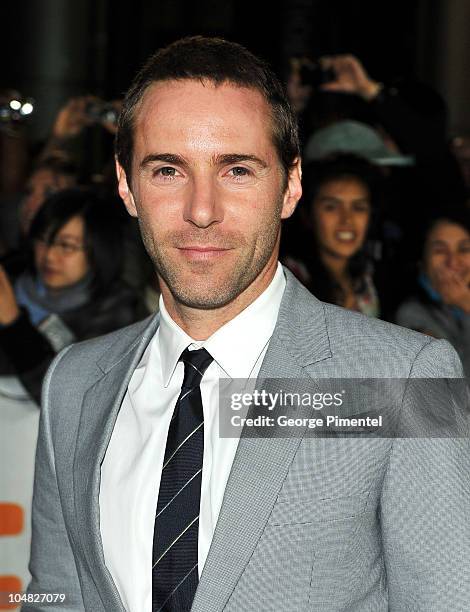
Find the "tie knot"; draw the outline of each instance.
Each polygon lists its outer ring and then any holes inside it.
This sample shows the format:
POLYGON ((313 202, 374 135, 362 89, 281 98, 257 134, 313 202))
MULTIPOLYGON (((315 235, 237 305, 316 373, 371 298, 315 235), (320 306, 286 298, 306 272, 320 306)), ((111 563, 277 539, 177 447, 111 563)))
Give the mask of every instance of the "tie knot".
POLYGON ((200 384, 200 382, 206 370, 214 359, 205 348, 191 351, 186 348, 181 355, 180 359, 184 364, 184 378, 182 386, 185 387, 193 387, 200 384))

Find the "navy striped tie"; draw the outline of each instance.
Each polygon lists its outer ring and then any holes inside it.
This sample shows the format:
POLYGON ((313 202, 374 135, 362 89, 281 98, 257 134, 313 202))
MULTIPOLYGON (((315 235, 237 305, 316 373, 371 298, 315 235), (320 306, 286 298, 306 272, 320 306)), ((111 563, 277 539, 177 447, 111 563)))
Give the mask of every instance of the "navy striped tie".
POLYGON ((184 364, 184 378, 181 390, 169 428, 160 485, 154 532, 152 580, 152 612, 186 612, 190 610, 198 583, 198 535, 201 481, 202 473, 204 440, 202 400, 200 390, 200 383, 205 371, 214 358, 204 349, 190 351, 186 349, 179 358, 184 364))

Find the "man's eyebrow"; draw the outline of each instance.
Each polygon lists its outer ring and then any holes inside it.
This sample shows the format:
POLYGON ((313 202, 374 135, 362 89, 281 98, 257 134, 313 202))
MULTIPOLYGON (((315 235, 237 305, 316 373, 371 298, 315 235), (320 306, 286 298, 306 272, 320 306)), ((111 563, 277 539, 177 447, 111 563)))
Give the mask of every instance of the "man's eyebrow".
POLYGON ((181 156, 176 154, 168 153, 151 153, 153 154, 146 155, 140 163, 140 167, 144 168, 154 162, 159 162, 157 161, 165 162, 171 164, 183 166, 187 166, 188 165, 185 159, 181 156))
MULTIPOLYGON (((262 168, 266 168, 268 165, 265 161, 255 155, 231 153, 227 154, 214 155, 211 160, 212 164, 216 166, 240 163, 250 161, 256 164, 262 168)), ((144 168, 154 162, 162 162, 188 167, 188 162, 182 156, 170 153, 153 153, 145 156, 141 162, 139 167, 144 168)))
POLYGON ((268 164, 263 160, 255 155, 230 153, 231 154, 225 154, 217 155, 212 158, 212 163, 215 165, 226 165, 245 162, 250 161, 256 164, 262 168, 267 168, 268 164))

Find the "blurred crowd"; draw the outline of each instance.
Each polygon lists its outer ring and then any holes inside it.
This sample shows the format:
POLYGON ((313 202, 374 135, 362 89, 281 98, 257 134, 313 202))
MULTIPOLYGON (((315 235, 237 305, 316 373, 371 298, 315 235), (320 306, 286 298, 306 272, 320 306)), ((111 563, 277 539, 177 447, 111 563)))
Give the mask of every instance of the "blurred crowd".
MULTIPOLYGON (((299 118, 303 157, 303 197, 293 217, 284 223, 280 258, 319 299, 450 341, 460 354, 466 371, 470 374, 470 212, 468 205, 470 182, 470 142, 464 138, 449 141, 446 104, 433 89, 414 81, 379 82, 370 77, 358 58, 342 54, 313 61, 304 57, 291 59, 286 91, 299 118)), ((34 146, 27 140, 26 119, 10 105, 22 105, 18 93, 4 91, 0 97, 0 167, 0 376, 17 376, 28 394, 39 403, 42 379, 55 354, 73 342, 106 333, 147 316, 158 308, 158 283, 140 239, 135 219, 129 218, 118 198, 112 148, 121 101, 106 102, 93 96, 73 97, 58 113, 46 142, 34 146)))
POLYGON ((0 377, 14 377, 20 381, 25 393, 39 405, 43 378, 56 353, 72 343, 107 333, 146 317, 158 307, 158 286, 152 267, 143 247, 135 220, 128 216, 118 195, 114 175, 113 142, 120 105, 119 101, 106 103, 92 95, 70 99, 58 113, 47 141, 33 151, 25 136, 25 122, 19 117, 3 121, 0 127, 3 166, 16 166, 14 171, 3 170, 10 180, 3 182, 0 206, 0 377))

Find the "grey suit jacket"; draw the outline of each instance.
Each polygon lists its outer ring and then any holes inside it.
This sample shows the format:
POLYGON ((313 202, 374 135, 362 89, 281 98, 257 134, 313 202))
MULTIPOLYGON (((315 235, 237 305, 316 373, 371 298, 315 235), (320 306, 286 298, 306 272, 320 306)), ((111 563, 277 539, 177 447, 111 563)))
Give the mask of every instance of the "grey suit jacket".
POLYGON ((428 303, 413 298, 403 303, 397 311, 395 319, 398 325, 426 333, 436 338, 448 340, 457 352, 461 360, 466 376, 470 376, 470 314, 462 313, 460 319, 456 318, 452 311, 452 307, 444 304, 428 303))
MULTIPOLYGON (((191 611, 197 612, 254 612, 265 611, 380 612, 391 611, 454 612, 470 610, 470 451, 468 439, 337 439, 302 437, 277 439, 241 437, 216 528, 191 611)), ((70 347, 57 357, 45 380, 34 492, 30 593, 50 591, 67 594, 64 611, 123 612, 122 602, 104 561, 99 522, 100 469, 119 409, 131 376, 159 323, 156 317, 103 337, 70 347)), ((317 301, 287 270, 287 284, 275 330, 260 372, 260 378, 393 377, 461 377, 463 370, 450 344, 317 301)), ((24 606, 27 611, 44 609, 38 604, 24 606)))

